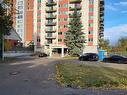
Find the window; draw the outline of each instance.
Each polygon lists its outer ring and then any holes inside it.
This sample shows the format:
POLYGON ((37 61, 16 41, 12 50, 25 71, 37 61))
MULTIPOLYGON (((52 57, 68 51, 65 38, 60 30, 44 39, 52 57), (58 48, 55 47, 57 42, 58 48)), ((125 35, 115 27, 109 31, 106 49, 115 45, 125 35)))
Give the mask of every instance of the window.
POLYGON ((94 0, 89 0, 89 4, 94 4, 94 0))
POLYGON ((37 37, 37 42, 40 42, 40 37, 37 37))
POLYGON ((18 1, 18 5, 23 5, 23 1, 18 1))
POLYGON ((47 42, 48 44, 52 44, 52 39, 48 39, 47 42))
POLYGON ((23 29, 17 29, 17 32, 23 32, 23 29))
POLYGON ((68 14, 68 11, 64 11, 64 14, 68 14))
POLYGON ((38 6, 38 10, 41 10, 41 6, 38 6))
POLYGON ((17 20, 17 23, 23 23, 23 20, 17 20))
POLYGON ((58 39, 58 42, 62 42, 62 39, 58 39))
POLYGON ((37 22, 41 22, 41 19, 37 19, 37 22))
POLYGON ((37 29, 41 29, 41 26, 37 26, 37 29))
POLYGON ((94 8, 89 8, 89 11, 92 12, 94 11, 94 8))
POLYGON ((93 27, 93 23, 89 23, 89 27, 93 27))
POLYGON ((64 18, 64 21, 67 21, 67 18, 64 18))
POLYGON ((64 4, 64 7, 68 7, 68 4, 64 4))
POLYGON ((41 0, 38 0, 38 3, 41 3, 41 0))
POLYGON ((67 25, 64 25, 64 28, 67 28, 67 25))
POLYGON ((18 9, 23 9, 23 6, 18 6, 18 9))
POLYGON ((91 20, 95 17, 92 15, 90 15, 89 18, 91 20))
POLYGON ((91 30, 90 29, 89 34, 93 34, 93 31, 91 30))
POLYGON ((23 11, 18 11, 18 14, 23 14, 23 11))
POLYGON ((47 37, 52 37, 52 33, 47 33, 47 37))
POLYGON ((58 35, 62 35, 62 32, 58 32, 58 35))
POLYGON ((18 15, 18 19, 22 19, 24 17, 22 15, 18 15))
POLYGON ((21 24, 16 26, 19 28, 22 28, 24 26, 21 24))
POLYGON ((93 42, 93 38, 89 38, 88 40, 89 42, 93 42))
POLYGON ((37 16, 41 16, 41 13, 38 13, 37 16))

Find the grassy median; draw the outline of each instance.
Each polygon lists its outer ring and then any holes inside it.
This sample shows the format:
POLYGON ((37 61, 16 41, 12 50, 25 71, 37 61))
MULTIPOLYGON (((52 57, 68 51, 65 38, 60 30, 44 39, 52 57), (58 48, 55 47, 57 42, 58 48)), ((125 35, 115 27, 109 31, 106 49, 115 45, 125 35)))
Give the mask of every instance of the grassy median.
POLYGON ((94 65, 80 64, 68 63, 64 63, 66 64, 57 64, 56 67, 56 78, 59 84, 66 87, 83 88, 91 87, 98 88, 98 87, 101 88, 112 88, 127 89, 127 70, 116 69, 114 68, 94 65))

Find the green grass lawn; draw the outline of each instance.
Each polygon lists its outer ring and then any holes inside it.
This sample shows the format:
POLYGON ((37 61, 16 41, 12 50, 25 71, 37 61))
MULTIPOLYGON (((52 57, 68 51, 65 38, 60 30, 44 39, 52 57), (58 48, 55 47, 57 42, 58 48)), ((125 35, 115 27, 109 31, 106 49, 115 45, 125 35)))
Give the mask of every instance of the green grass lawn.
POLYGON ((96 65, 79 64, 70 63, 67 63, 63 64, 57 64, 56 67, 56 78, 60 85, 64 86, 79 88, 93 87, 98 88, 96 87, 103 88, 112 88, 127 89, 127 70, 116 69, 114 68, 102 66, 96 65))

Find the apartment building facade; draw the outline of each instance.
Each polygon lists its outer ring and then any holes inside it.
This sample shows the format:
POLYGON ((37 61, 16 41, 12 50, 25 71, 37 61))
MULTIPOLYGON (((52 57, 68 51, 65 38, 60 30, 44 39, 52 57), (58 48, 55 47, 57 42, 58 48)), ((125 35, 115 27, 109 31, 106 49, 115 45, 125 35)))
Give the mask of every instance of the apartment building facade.
POLYGON ((103 37, 103 33, 104 29, 103 30, 104 24, 104 0, 34 0, 34 37, 35 51, 39 51, 42 50, 42 51, 50 54, 50 56, 57 55, 57 54, 60 55, 61 54, 62 58, 67 52, 67 48, 64 42, 65 37, 64 36, 65 32, 69 29, 68 28, 67 26, 75 9, 81 14, 81 19, 83 27, 83 29, 82 31, 86 34, 84 35, 86 40, 85 46, 83 52, 85 53, 89 52, 93 52, 97 53, 98 51, 98 49, 99 39, 103 37))
POLYGON ((13 26, 15 29, 17 33, 18 33, 22 40, 22 42, 24 46, 28 46, 28 45, 32 40, 33 42, 33 6, 34 8, 33 4, 33 0, 11 0, 12 3, 13 13, 14 11, 13 16, 13 26))

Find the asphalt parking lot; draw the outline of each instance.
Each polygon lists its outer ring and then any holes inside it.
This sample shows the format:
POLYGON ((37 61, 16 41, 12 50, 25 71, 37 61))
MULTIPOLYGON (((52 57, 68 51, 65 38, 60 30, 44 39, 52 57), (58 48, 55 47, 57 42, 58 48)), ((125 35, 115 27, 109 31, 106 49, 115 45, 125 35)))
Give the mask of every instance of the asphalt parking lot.
POLYGON ((27 60, 26 60, 27 58, 25 57, 21 57, 22 61, 18 61, 13 63, 0 64, 0 95, 127 95, 127 90, 121 90, 113 89, 115 90, 103 89, 77 89, 60 87, 55 80, 55 65, 56 63, 69 62, 80 64, 101 65, 108 66, 110 66, 116 68, 123 69, 127 69, 127 65, 111 64, 108 63, 104 64, 100 62, 86 62, 75 60, 54 59, 48 58, 30 58, 27 60))

